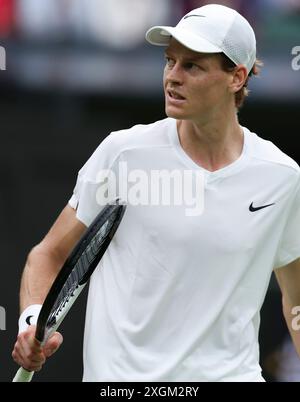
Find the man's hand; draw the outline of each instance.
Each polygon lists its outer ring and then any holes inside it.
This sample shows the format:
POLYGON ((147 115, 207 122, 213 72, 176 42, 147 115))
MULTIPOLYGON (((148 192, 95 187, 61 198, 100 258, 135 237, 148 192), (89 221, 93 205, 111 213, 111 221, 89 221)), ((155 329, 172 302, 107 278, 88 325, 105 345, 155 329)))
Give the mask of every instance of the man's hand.
POLYGON ((58 350, 63 341, 62 335, 58 332, 53 333, 44 346, 42 347, 39 341, 36 340, 34 336, 35 334, 36 326, 31 325, 26 331, 19 334, 12 353, 12 356, 15 362, 25 369, 29 371, 39 371, 42 367, 48 357, 49 357, 58 350))

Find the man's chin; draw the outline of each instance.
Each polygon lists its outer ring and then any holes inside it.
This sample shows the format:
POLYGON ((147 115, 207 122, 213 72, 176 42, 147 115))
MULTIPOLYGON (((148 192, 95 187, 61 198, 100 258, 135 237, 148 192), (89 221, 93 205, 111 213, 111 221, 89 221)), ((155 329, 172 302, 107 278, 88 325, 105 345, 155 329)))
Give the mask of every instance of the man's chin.
POLYGON ((166 115, 170 118, 178 119, 182 119, 183 120, 187 118, 185 113, 184 113, 181 111, 177 111, 172 108, 166 107, 165 110, 166 115))

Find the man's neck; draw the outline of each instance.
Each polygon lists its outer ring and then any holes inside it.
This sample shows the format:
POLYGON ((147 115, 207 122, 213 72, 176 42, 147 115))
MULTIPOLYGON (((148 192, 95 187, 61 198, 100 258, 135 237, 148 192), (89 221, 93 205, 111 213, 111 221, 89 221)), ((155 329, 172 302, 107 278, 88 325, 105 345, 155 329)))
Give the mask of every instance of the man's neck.
POLYGON ((241 155, 244 141, 243 132, 238 122, 236 114, 232 119, 225 119, 215 120, 209 123, 196 123, 189 120, 177 120, 177 128, 180 142, 183 149, 192 160, 200 166, 209 171, 215 171, 224 167, 234 162, 241 155))

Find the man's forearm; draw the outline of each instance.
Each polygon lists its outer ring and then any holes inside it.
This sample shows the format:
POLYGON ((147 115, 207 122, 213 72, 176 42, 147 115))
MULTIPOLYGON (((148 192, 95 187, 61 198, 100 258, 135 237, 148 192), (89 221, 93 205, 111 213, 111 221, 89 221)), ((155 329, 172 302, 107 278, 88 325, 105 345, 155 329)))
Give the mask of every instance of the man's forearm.
POLYGON ((46 251, 41 246, 37 246, 29 253, 22 276, 20 294, 20 308, 21 312, 28 306, 32 304, 42 304, 48 292, 64 261, 63 261, 57 256, 46 251))

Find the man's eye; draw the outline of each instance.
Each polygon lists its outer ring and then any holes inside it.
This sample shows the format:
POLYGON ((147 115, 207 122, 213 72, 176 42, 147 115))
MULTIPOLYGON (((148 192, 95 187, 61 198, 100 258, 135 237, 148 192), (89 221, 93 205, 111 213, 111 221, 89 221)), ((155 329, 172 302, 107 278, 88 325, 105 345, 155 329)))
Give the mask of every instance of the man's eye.
POLYGON ((188 63, 187 64, 186 62, 185 67, 187 70, 199 68, 200 67, 196 64, 191 62, 188 63))
POLYGON ((166 57, 166 64, 169 66, 171 66, 175 64, 174 60, 169 57, 166 57))

